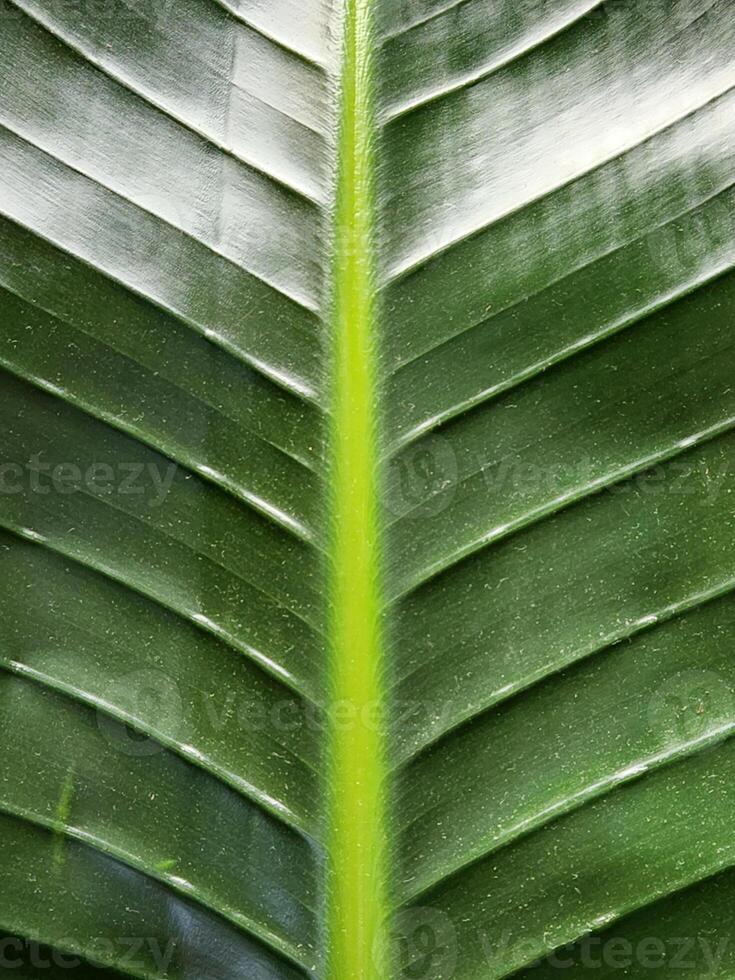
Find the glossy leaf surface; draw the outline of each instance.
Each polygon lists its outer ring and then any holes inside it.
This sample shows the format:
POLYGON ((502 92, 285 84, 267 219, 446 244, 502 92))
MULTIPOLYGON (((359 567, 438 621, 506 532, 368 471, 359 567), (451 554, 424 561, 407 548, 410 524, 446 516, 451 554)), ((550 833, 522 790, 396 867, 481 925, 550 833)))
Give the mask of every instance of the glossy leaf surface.
POLYGON ((731 977, 734 969, 735 637, 735 333, 735 14, 730 0, 175 0, 4 0, 0 38, 0 431, 0 824, 0 967, 17 976, 223 980, 449 980, 588 975, 731 977))

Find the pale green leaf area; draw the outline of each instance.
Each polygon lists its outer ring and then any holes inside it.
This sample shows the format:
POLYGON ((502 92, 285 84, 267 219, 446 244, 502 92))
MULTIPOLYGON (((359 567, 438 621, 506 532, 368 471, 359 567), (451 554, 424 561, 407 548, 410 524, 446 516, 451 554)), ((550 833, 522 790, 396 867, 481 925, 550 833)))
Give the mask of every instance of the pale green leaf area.
POLYGON ((735 3, 726 0, 2 0, 0 17, 0 976, 42 980, 470 980, 647 977, 732 980, 735 971, 735 364, 735 3))

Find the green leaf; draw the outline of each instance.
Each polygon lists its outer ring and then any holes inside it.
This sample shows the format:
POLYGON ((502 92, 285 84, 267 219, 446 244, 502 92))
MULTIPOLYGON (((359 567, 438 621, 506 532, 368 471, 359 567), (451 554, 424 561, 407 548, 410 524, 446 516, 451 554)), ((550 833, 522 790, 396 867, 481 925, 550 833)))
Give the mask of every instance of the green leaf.
POLYGON ((730 0, 224 0, 3 0, 0 69, 0 385, 0 737, 0 968, 20 977, 179 980, 489 980, 510 976, 734 976, 735 834, 735 557, 735 139, 735 18, 730 0))

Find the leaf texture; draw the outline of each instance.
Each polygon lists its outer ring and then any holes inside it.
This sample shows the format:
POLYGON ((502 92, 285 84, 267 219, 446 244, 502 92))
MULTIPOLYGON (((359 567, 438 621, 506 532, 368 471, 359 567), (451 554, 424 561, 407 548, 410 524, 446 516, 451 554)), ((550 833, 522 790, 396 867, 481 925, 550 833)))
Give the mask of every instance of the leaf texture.
POLYGON ((488 980, 516 975, 732 976, 734 724, 735 449, 735 67, 735 17, 730 0, 339 0, 87 0, 4 0, 0 46, 0 297, 0 622, 0 833, 0 964, 21 976, 221 980, 488 980))

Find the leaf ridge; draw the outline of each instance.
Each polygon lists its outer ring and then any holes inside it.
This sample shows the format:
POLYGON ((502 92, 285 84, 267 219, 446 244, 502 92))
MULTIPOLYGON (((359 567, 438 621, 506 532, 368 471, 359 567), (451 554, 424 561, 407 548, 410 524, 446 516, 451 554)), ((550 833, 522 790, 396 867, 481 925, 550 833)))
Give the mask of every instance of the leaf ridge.
MULTIPOLYGON (((79 331, 116 355, 136 365, 146 371, 147 367, 142 362, 125 351, 86 331, 83 324, 79 325, 70 318, 55 312, 36 300, 28 298, 17 289, 4 281, 0 271, 0 292, 5 292, 17 298, 21 303, 26 304, 43 313, 56 322, 66 324, 79 331)), ((319 469, 304 455, 298 455, 264 436, 253 428, 242 426, 243 430, 250 436, 279 455, 298 464, 311 474, 318 475, 319 469)), ((8 371, 50 393, 67 400, 76 397, 67 389, 61 390, 48 379, 35 375, 30 372, 24 373, 7 358, 0 357, 0 363, 8 371)), ((193 394, 172 379, 167 378, 167 383, 188 397, 194 397, 204 406, 226 421, 239 426, 239 422, 228 415, 212 401, 206 401, 197 395, 193 394)), ((99 420, 106 421, 90 402, 88 409, 84 407, 81 399, 70 403, 99 420)), ((164 455, 171 454, 161 449, 157 442, 146 442, 164 455)), ((123 431, 137 439, 135 432, 131 429, 123 431)), ((115 422, 109 421, 110 426, 119 427, 115 422)), ((205 474, 198 474, 207 479, 213 479, 205 474)), ((119 425, 126 424, 120 420, 119 425)), ((140 442, 147 441, 141 437, 140 442)))
POLYGON ((229 632, 204 615, 188 610, 155 594, 146 587, 130 581, 116 569, 106 566, 102 561, 79 554, 77 550, 57 542, 33 529, 16 525, 0 514, 0 527, 17 536, 45 548, 97 573, 153 602, 201 630, 214 636, 231 649, 245 656, 267 674, 314 706, 319 707, 319 702, 315 693, 309 691, 301 680, 264 653, 229 632))
POLYGON ((186 238, 194 241, 206 251, 230 264, 308 313, 318 313, 319 308, 318 304, 298 292, 272 282, 262 274, 254 271, 232 257, 193 233, 182 228, 138 203, 120 190, 82 170, 79 166, 70 163, 11 126, 4 120, 0 126, 17 138, 66 169, 81 176, 92 183, 165 225, 172 228, 186 238))
MULTIPOLYGON (((493 311, 489 317, 471 324, 437 344, 400 363, 389 372, 389 378, 396 378, 404 370, 420 360, 429 357, 472 331, 486 329, 497 318, 512 311, 522 304, 547 292, 577 274, 589 269, 632 246, 643 241, 652 234, 670 226, 674 227, 681 219, 694 214, 732 190, 735 186, 735 180, 729 180, 725 185, 698 201, 690 207, 662 221, 651 224, 643 232, 625 240, 583 262, 571 267, 563 274, 553 279, 537 289, 524 294, 508 304, 493 311)), ((391 452, 399 450, 414 441, 412 429, 392 448, 391 452)), ((447 417, 446 421, 464 412, 454 413, 454 405, 446 412, 453 411, 452 415, 447 417)), ((416 427, 417 437, 423 434, 425 430, 416 427)), ((489 398, 494 396, 496 389, 489 389, 489 398)), ((444 416, 438 424, 443 424, 444 416)))
POLYGON ((391 32, 384 34, 381 41, 385 43, 395 38, 400 37, 425 24, 439 18, 445 14, 450 12, 459 7, 465 6, 473 0, 450 0, 444 7, 411 24, 407 27, 391 32))
POLYGON ((450 572, 467 559, 502 540, 506 540, 515 534, 581 502, 600 491, 628 480, 660 464, 674 459, 691 448, 704 444, 732 430, 735 425, 735 415, 724 419, 699 432, 684 436, 672 445, 594 479, 588 483, 572 489, 501 526, 495 528, 424 570, 387 601, 390 605, 406 597, 440 575, 450 572))
POLYGON ((326 64, 314 54, 298 49, 273 33, 256 24, 252 19, 247 17, 227 0, 212 0, 215 4, 223 9, 233 18, 242 23, 259 35, 285 51, 296 56, 307 63, 325 72, 327 68, 326 64))
POLYGON ((396 771, 402 769, 436 745, 499 706, 519 696, 573 666, 598 655, 659 625, 684 615, 735 591, 735 577, 731 577, 711 587, 643 616, 619 630, 604 637, 591 648, 574 653, 571 657, 546 669, 535 672, 510 687, 504 688, 489 697, 481 707, 474 707, 462 716, 455 719, 448 727, 434 735, 409 754, 398 760, 395 766, 396 771))
MULTIPOLYGON (((547 30, 542 27, 539 35, 520 41, 507 53, 499 57, 490 64, 477 69, 469 75, 430 92, 421 94, 410 100, 392 106, 383 114, 381 122, 385 125, 399 119, 403 119, 422 107, 435 103, 454 93, 464 90, 488 78, 518 61, 527 55, 540 49, 583 20, 591 13, 603 5, 608 0, 587 0, 587 6, 575 12, 565 21, 547 30)), ((469 0, 460 0, 460 3, 447 9, 451 10, 469 0)), ((442 11, 434 17, 440 16, 447 11, 442 11)), ((433 17, 419 23, 425 23, 433 17)))
POLYGON ((735 721, 730 721, 687 742, 681 742, 667 749, 634 761, 621 770, 601 778, 567 797, 563 797, 505 831, 493 843, 484 844, 480 843, 467 858, 438 874, 416 882, 400 899, 400 905, 415 903, 448 880, 458 878, 467 870, 481 863, 486 859, 569 814, 580 810, 593 802, 609 795, 632 782, 644 779, 647 775, 707 750, 732 737, 735 732, 735 721))
MULTIPOLYGON (((735 862, 727 859, 718 861, 711 861, 702 867, 696 875, 684 877, 636 902, 630 902, 604 917, 604 926, 607 927, 636 912, 649 907, 659 901, 676 895, 696 885, 701 884, 728 870, 735 868, 735 862)), ((579 941, 599 928, 591 924, 588 928, 562 943, 551 948, 539 949, 539 956, 520 965, 498 976, 495 980, 508 980, 530 967, 541 957, 551 955, 555 950, 559 950, 579 941)))
POLYGON ((191 899, 256 940, 279 958, 300 969, 307 977, 309 965, 300 951, 284 937, 280 936, 257 921, 232 910, 224 910, 189 882, 182 884, 175 876, 156 869, 132 854, 91 833, 33 812, 24 807, 19 807, 4 799, 0 799, 0 811, 16 819, 67 837, 110 857, 148 877, 158 881, 177 895, 191 899))
MULTIPOLYGON (((133 728, 136 732, 152 739, 165 749, 191 764, 196 766, 231 789, 306 840, 320 842, 316 827, 305 813, 298 813, 282 801, 267 793, 240 775, 221 766, 195 748, 168 736, 114 704, 26 664, 0 656, 0 669, 21 677, 49 690, 62 694, 74 702, 83 704, 112 719, 133 728)), ((302 757, 301 762, 310 767, 309 763, 302 757)))
MULTIPOLYGON (((322 208, 325 204, 324 196, 317 196, 304 185, 300 185, 270 171, 201 129, 193 123, 164 105, 154 94, 150 94, 130 79, 125 77, 79 44, 37 12, 28 9, 23 0, 10 0, 11 3, 27 17, 66 47, 134 96, 151 106, 174 122, 180 125, 216 149, 264 177, 280 188, 299 197, 310 204, 322 208)), ((305 125, 291 116, 287 116, 300 126, 305 125)))
POLYGON ((103 409, 99 409, 66 389, 61 389, 53 383, 19 367, 0 353, 0 365, 15 376, 21 378, 40 390, 75 407, 89 417, 126 434, 142 444, 152 448, 200 478, 216 487, 261 516, 265 517, 284 532, 313 547, 318 548, 315 532, 295 516, 270 503, 240 484, 189 456, 187 452, 164 446, 137 426, 127 423, 103 409))
POLYGON ((404 260, 395 264, 388 272, 385 286, 407 279, 428 264, 447 255, 461 244, 485 234, 502 221, 553 195, 563 189, 579 182, 665 133, 725 96, 735 89, 735 84, 731 84, 709 96, 698 105, 676 116, 639 139, 634 143, 624 147, 595 164, 553 186, 494 216, 482 225, 467 228, 450 240, 427 253, 408 257, 404 260))
POLYGON ((102 266, 94 264, 83 256, 50 237, 40 233, 36 228, 8 213, 3 211, 5 219, 62 252, 66 253, 101 276, 114 283, 155 308, 159 309, 247 366, 291 395, 318 408, 322 407, 316 391, 306 380, 285 372, 276 366, 268 363, 250 353, 213 330, 122 279, 102 266))

